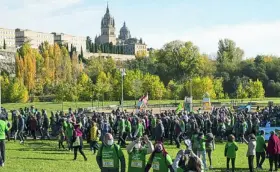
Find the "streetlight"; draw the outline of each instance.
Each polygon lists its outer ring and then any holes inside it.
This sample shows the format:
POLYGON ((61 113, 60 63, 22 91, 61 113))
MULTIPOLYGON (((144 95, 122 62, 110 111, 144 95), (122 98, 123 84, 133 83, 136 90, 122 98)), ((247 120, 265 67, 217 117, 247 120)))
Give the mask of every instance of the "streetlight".
POLYGON ((123 93, 123 84, 124 76, 126 75, 125 70, 125 68, 120 68, 122 79, 122 96, 121 103, 122 113, 123 111, 123 100, 124 102, 123 93))

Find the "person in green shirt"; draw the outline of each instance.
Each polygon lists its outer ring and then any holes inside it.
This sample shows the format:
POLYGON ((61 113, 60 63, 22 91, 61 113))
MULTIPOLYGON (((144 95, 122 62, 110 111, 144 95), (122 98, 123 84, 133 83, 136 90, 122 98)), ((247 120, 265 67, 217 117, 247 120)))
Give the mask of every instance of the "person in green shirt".
MULTIPOLYGON (((5 118, 6 117, 2 116, 0 118, 0 167, 4 167, 5 157, 5 144, 6 134, 8 137, 8 128, 6 120, 5 122, 5 118)), ((9 138, 8 139, 9 141, 9 138)))
POLYGON ((144 127, 143 122, 141 119, 138 123, 137 127, 138 133, 137 131, 137 136, 138 138, 143 136, 144 131, 144 127))
POLYGON ((231 159, 232 167, 232 171, 236 170, 235 169, 235 166, 236 152, 238 149, 237 142, 236 144, 234 135, 229 135, 228 137, 228 141, 225 146, 224 156, 227 157, 227 171, 229 171, 229 163, 231 159))
POLYGON ((121 117, 118 122, 118 130, 119 134, 118 145, 121 145, 123 148, 126 144, 126 143, 124 139, 123 138, 125 130, 125 120, 121 117))
POLYGON ((262 169, 262 165, 265 160, 265 156, 266 146, 264 135, 265 134, 264 130, 261 130, 260 133, 261 134, 257 136, 256 147, 256 161, 257 167, 258 169, 262 169), (261 156, 261 161, 260 159, 261 156))
POLYGON ((74 128, 71 122, 70 123, 70 119, 68 119, 65 126, 65 135, 67 140, 68 150, 71 151, 72 149, 72 142, 73 132, 74 128))
POLYGON ((207 169, 206 156, 206 147, 205 142, 208 140, 203 136, 205 135, 201 132, 202 133, 199 133, 197 138, 199 145, 198 143, 197 155, 200 159, 202 155, 202 160, 204 167, 204 169, 207 169))
POLYGON ((113 136, 109 133, 106 133, 104 137, 104 139, 101 146, 98 151, 96 158, 97 163, 101 171, 102 172, 119 172, 119 162, 121 162, 121 172, 125 172, 126 165, 125 164, 125 159, 122 151, 120 147, 116 144, 114 144, 114 140, 113 136))
POLYGON ((157 142, 159 143, 156 143, 154 152, 151 155, 147 164, 145 168, 145 172, 149 172, 150 168, 154 169, 153 170, 153 172, 174 172, 174 170, 172 166, 173 163, 171 158, 164 148, 162 143, 161 142, 157 142))
POLYGON ((146 155, 151 153, 154 151, 154 147, 152 143, 148 138, 146 135, 143 138, 144 143, 146 143, 148 147, 149 148, 143 147, 145 146, 141 144, 141 139, 139 138, 136 140, 131 142, 126 148, 128 153, 129 157, 128 171, 135 172, 142 172, 145 170, 146 162, 146 155))

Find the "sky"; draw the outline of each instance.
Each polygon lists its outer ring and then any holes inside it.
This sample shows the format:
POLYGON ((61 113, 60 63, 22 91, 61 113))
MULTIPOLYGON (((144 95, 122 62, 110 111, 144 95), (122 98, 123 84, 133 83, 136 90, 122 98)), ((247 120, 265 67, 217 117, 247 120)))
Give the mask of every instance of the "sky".
MULTIPOLYGON (((165 44, 173 40, 192 41, 195 45, 199 47, 201 53, 214 54, 217 52, 218 44, 219 39, 229 38, 235 41, 238 47, 242 48, 245 52, 245 57, 248 58, 263 54, 280 56, 280 13, 278 9, 280 6, 280 0, 184 0, 108 0, 110 12, 114 18, 116 25, 116 32, 118 36, 124 20, 131 33, 132 37, 142 38, 149 47, 160 48, 165 44)), ((89 36, 93 38, 100 33, 101 20, 106 11, 107 1, 103 0, 0 0, 0 17, 1 15, 0 27, 13 29, 18 28, 46 32, 60 32, 80 36, 89 36)))

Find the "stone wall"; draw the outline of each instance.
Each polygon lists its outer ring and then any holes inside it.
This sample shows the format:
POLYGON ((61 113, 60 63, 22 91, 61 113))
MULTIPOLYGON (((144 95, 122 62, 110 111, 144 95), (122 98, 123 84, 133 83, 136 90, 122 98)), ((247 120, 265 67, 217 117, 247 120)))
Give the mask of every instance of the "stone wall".
POLYGON ((88 52, 84 53, 84 57, 87 59, 93 58, 94 57, 98 57, 100 56, 105 58, 107 57, 111 57, 115 60, 120 61, 125 61, 135 59, 135 55, 129 55, 117 54, 101 53, 86 53, 88 52))
POLYGON ((11 52, 6 50, 0 50, 0 70, 6 71, 10 73, 11 74, 15 74, 15 58, 16 54, 15 52, 11 52))

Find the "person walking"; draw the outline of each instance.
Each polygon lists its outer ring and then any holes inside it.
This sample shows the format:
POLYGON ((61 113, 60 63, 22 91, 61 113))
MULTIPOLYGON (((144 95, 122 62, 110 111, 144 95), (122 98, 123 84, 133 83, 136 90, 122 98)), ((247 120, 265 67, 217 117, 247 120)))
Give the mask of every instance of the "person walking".
POLYGON ((248 159, 248 163, 250 172, 253 172, 254 170, 253 162, 255 154, 256 154, 256 139, 254 134, 250 134, 249 137, 249 142, 244 138, 243 137, 244 142, 248 145, 247 155, 248 159))
POLYGON ((227 156, 227 172, 229 172, 229 163, 231 160, 232 166, 232 172, 234 172, 235 168, 236 150, 237 152, 238 148, 236 141, 235 143, 235 137, 233 135, 229 135, 228 140, 228 141, 225 146, 225 149, 224 154, 226 158, 227 156))
POLYGON ((5 144, 6 134, 7 136, 9 141, 8 128, 6 120, 5 122, 5 117, 1 115, 0 118, 0 167, 4 167, 5 159, 5 144))
POLYGON ((66 138, 69 152, 70 151, 72 150, 73 131, 74 128, 72 122, 71 124, 70 119, 68 119, 66 125, 66 131, 65 129, 66 138))
POLYGON ((149 137, 145 135, 143 138, 143 139, 141 144, 141 139, 139 138, 136 140, 131 142, 126 148, 128 153, 129 157, 128 171, 135 172, 142 172, 145 170, 146 162, 146 155, 151 153, 154 151, 154 147, 152 143, 148 138, 149 137), (146 145, 148 146, 147 148, 142 143, 148 144, 146 145))
POLYGON ((98 134, 99 136, 97 125, 95 122, 92 122, 92 127, 90 129, 90 148, 94 155, 96 152, 97 149, 98 151, 98 134))
POLYGON ((272 171, 273 167, 273 162, 275 165, 275 171, 279 170, 278 169, 277 163, 279 150, 280 142, 278 137, 276 136, 274 131, 271 131, 271 135, 269 139, 267 148, 267 152, 269 156, 269 158, 270 170, 268 171, 272 171))
POLYGON ((20 144, 24 144, 24 138, 23 134, 25 126, 24 120, 22 116, 23 115, 18 115, 17 127, 17 131, 16 133, 18 134, 15 134, 15 141, 17 136, 18 136, 20 140, 20 144))
POLYGON ((257 136, 256 147, 256 164, 258 169, 263 169, 262 166, 263 162, 265 161, 265 157, 266 145, 264 135, 265 133, 263 129, 262 131, 261 129, 260 134, 261 135, 257 136), (261 157, 261 161, 260 159, 261 157))
POLYGON ((151 155, 147 164, 145 168, 145 172, 149 172, 150 168, 154 169, 153 170, 153 172, 174 172, 174 170, 172 166, 173 163, 171 158, 169 154, 168 154, 164 148, 162 143, 161 142, 157 142, 155 146, 155 150, 154 151, 151 155))
POLYGON ((97 163, 101 171, 102 172, 119 172, 119 168, 121 163, 121 172, 125 172, 126 171, 125 158, 123 153, 119 145, 115 144, 114 143, 114 139, 112 135, 113 134, 107 133, 104 135, 104 139, 98 151, 96 158, 97 163))
POLYGON ((83 141, 82 136, 83 134, 80 127, 80 124, 74 124, 73 139, 74 156, 74 158, 73 160, 75 160, 77 159, 77 152, 79 149, 80 154, 83 156, 85 161, 87 161, 87 157, 85 155, 83 151, 83 141))

